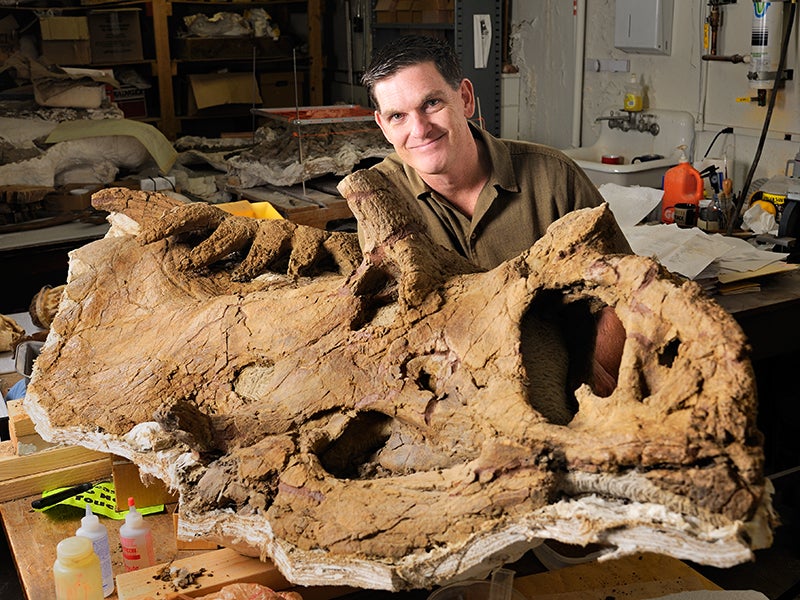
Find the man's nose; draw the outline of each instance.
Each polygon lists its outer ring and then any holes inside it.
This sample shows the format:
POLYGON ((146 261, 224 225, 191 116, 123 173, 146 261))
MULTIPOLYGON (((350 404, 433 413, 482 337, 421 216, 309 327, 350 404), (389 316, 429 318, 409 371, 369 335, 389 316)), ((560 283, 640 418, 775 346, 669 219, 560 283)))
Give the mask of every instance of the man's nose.
POLYGON ((415 137, 424 138, 430 129, 430 122, 427 115, 423 113, 413 113, 412 115, 411 132, 415 137))

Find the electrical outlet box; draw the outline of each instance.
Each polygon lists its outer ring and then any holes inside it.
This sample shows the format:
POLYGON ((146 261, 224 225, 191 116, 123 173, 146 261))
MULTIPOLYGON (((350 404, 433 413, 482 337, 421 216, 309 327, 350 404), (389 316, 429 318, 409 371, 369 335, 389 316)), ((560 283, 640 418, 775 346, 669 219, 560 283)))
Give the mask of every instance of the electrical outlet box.
POLYGON ((671 53, 674 0, 616 0, 615 7, 615 47, 629 53, 658 54, 668 55, 671 53))

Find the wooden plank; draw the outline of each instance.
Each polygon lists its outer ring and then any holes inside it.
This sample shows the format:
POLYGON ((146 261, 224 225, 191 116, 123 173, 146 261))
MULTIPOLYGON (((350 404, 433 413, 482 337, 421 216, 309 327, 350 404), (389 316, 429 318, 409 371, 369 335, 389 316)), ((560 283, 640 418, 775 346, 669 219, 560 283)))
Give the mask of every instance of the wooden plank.
POLYGON ((7 405, 9 414, 9 433, 12 440, 23 436, 32 435, 37 433, 33 423, 24 408, 22 399, 8 401, 7 405))
MULTIPOLYGON (((6 480, 0 484, 0 503, 40 493, 45 490, 76 485, 82 483, 103 480, 110 477, 111 469, 111 461, 107 457, 102 459, 52 470, 6 480)), ((46 452, 31 455, 31 458, 37 458, 46 452)))
MULTIPOLYGON (((197 578, 196 583, 190 587, 193 595, 202 595, 218 590, 226 585, 239 582, 257 583, 278 590, 288 589, 291 585, 271 562, 263 562, 255 558, 244 556, 230 549, 225 548, 170 562, 170 567, 185 568, 192 573, 204 568, 205 572, 197 578)), ((178 594, 170 582, 164 582, 154 578, 164 565, 155 566, 128 573, 121 573, 116 577, 117 593, 120 600, 144 600, 148 598, 175 598, 178 594)))
POLYGON ((88 449, 81 446, 58 446, 35 453, 23 456, 5 457, 0 457, 0 484, 12 479, 16 479, 68 467, 72 467, 100 460, 109 460, 109 474, 110 472, 110 454, 88 449))
POLYGON ((12 441, 16 441, 16 454, 21 456, 31 454, 51 448, 56 447, 56 444, 47 441, 37 434, 33 434, 19 437, 15 435, 12 441))
POLYGON ((720 588, 679 560, 666 556, 644 553, 601 562, 593 561, 538 574, 515 578, 514 587, 528 597, 540 600, 585 600, 589 598, 606 598, 613 597, 626 600, 642 600, 684 591, 707 590, 719 590, 720 588))
MULTIPOLYGON (((83 511, 73 507, 57 507, 43 513, 31 510, 31 501, 37 498, 29 496, 12 501, 0 503, 0 514, 11 551, 25 595, 31 600, 55 600, 55 589, 53 583, 52 570, 57 543, 63 539, 73 535, 79 526, 83 511)), ((174 542, 172 515, 175 505, 168 505, 165 513, 144 516, 145 520, 152 528, 156 561, 161 563, 191 555, 196 552, 177 551, 174 542)), ((118 531, 124 521, 101 517, 101 521, 108 529, 112 560, 112 569, 115 575, 124 572, 118 531)), ((117 599, 116 593, 112 593, 106 600, 117 599)))
POLYGON ((180 550, 215 550, 219 548, 217 543, 201 539, 193 540, 189 541, 180 539, 177 535, 179 524, 179 513, 177 512, 173 514, 173 521, 176 537, 176 547, 180 550))
POLYGON ((142 480, 141 474, 138 466, 132 462, 121 457, 114 456, 112 460, 112 476, 116 494, 116 509, 121 512, 128 509, 128 497, 134 497, 137 508, 147 507, 178 502, 177 494, 170 493, 163 481, 154 477, 146 477, 147 483, 142 480))

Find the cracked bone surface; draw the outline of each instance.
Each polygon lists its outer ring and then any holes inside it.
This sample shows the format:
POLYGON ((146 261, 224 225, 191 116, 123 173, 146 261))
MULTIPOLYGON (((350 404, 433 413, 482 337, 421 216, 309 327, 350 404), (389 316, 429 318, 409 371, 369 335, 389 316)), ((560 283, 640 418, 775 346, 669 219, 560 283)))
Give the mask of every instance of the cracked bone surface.
POLYGON ((736 322, 692 282, 680 282, 650 259, 624 254, 625 243, 607 206, 573 212, 560 220, 527 252, 486 272, 430 241, 408 200, 397 197, 379 173, 359 170, 339 186, 362 225, 364 258, 353 273, 267 274, 245 283, 232 280, 235 260, 198 270, 178 269, 193 242, 181 235, 142 245, 136 232, 165 217, 175 203, 162 195, 111 189, 95 194, 94 203, 112 209, 110 234, 71 253, 69 281, 28 389, 25 406, 43 437, 124 455, 180 493, 181 537, 201 536, 273 561, 290 581, 305 585, 331 584, 394 590, 426 587, 486 573, 548 538, 576 544, 608 544, 612 556, 648 550, 707 564, 729 566, 752 558, 752 550, 770 545, 775 519, 763 470, 762 438, 755 425, 756 393, 746 340, 736 322), (609 397, 599 397, 584 383, 565 396, 563 392, 581 353, 560 343, 557 323, 606 305, 613 308, 626 329, 626 337, 617 386, 609 397))

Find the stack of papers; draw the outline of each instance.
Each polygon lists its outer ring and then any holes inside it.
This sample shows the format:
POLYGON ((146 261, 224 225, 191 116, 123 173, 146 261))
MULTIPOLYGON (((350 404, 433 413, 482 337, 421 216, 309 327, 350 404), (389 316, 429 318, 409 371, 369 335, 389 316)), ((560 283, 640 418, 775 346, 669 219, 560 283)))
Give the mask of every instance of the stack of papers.
POLYGON ((711 290, 721 284, 720 293, 739 293, 758 289, 758 282, 752 281, 743 286, 744 281, 770 274, 794 269, 798 266, 784 263, 788 254, 759 249, 742 239, 715 234, 709 234, 697 228, 680 228, 674 224, 638 224, 659 205, 663 191, 647 187, 604 184, 599 189, 614 214, 634 253, 653 258, 672 272, 697 282, 711 290))

